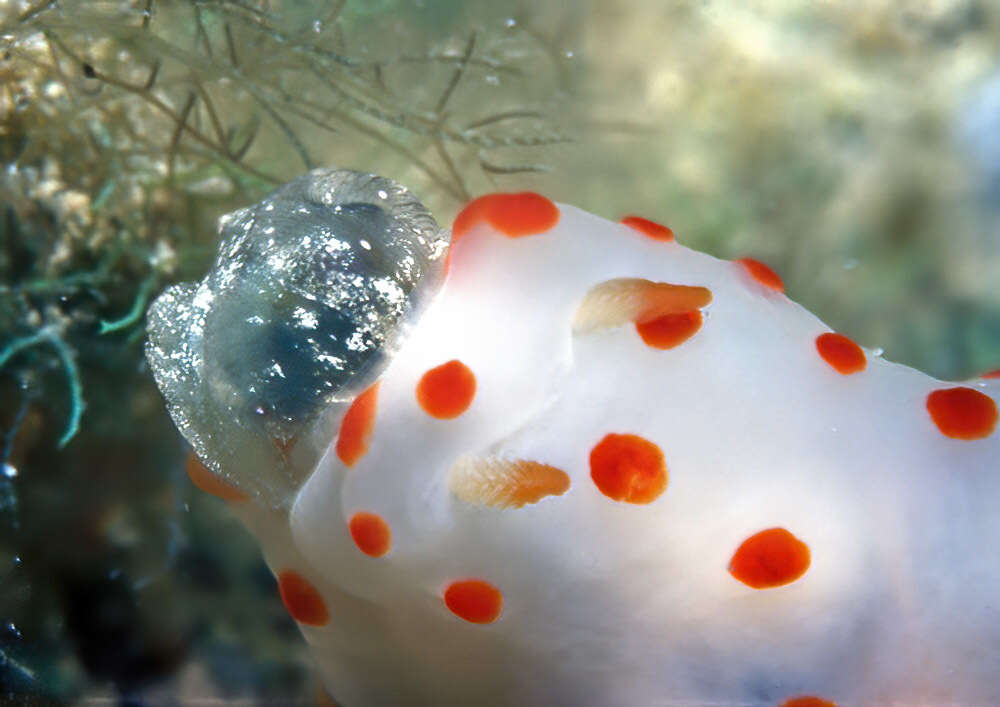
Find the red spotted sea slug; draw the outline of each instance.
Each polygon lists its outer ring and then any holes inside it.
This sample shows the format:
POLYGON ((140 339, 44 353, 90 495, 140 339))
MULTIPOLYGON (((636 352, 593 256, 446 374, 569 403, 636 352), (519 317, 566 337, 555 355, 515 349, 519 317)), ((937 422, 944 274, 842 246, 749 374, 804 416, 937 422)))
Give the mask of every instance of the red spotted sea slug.
POLYGON ((790 300, 777 273, 756 260, 723 261, 684 247, 666 227, 636 216, 614 223, 532 193, 490 195, 469 203, 447 236, 403 186, 369 175, 323 169, 294 181, 255 206, 224 218, 219 258, 202 283, 173 286, 150 311, 148 356, 169 410, 200 458, 192 473, 200 487, 227 500, 259 540, 286 607, 303 629, 330 693, 344 705, 806 705, 1000 703, 1000 512, 1000 435, 996 432, 1000 378, 949 384, 873 355, 790 300))

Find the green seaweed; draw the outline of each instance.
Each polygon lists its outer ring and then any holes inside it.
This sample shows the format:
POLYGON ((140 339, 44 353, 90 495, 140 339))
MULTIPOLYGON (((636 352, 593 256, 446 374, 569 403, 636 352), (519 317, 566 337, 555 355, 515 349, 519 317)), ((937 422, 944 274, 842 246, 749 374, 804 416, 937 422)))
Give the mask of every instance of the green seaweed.
POLYGON ((43 1, 0 8, 0 331, 0 574, 0 611, 11 623, 0 630, 0 697, 22 700, 78 699, 106 679, 122 697, 144 691, 196 651, 222 695, 251 693, 285 699, 306 690, 305 673, 289 646, 297 645, 294 626, 273 602, 274 584, 241 531, 193 494, 182 473, 184 449, 165 414, 142 357, 146 305, 169 282, 199 278, 215 250, 216 219, 314 166, 333 165, 377 172, 403 180, 436 210, 454 210, 471 195, 546 168, 547 149, 570 140, 569 129, 552 118, 570 89, 557 55, 544 47, 527 20, 514 27, 457 3, 422 13, 400 3, 249 0, 142 0, 126 3, 85 0, 43 1), (257 577, 242 605, 219 595, 218 584, 248 574, 257 577), (228 537, 224 543, 199 551, 199 539, 228 537), (153 601, 163 595, 184 597, 180 602, 153 601), (234 671, 263 681, 233 680, 234 671))
MULTIPOLYGON (((0 295, 9 300, 3 310, 19 312, 3 331, 24 330, 25 335, 3 341, 4 361, 30 344, 48 342, 64 368, 71 395, 68 440, 77 429, 83 406, 72 341, 39 324, 53 305, 75 330, 96 317, 97 329, 78 334, 99 336, 142 325, 142 311, 154 289, 176 276, 176 265, 214 231, 211 221, 222 209, 246 201, 303 170, 322 164, 371 163, 371 147, 380 151, 380 172, 407 171, 410 184, 456 204, 471 197, 471 182, 546 170, 545 163, 504 160, 504 151, 547 147, 570 139, 546 117, 545 105, 521 84, 537 83, 539 49, 521 66, 513 57, 538 40, 520 26, 518 42, 497 41, 480 28, 467 31, 459 49, 450 40, 409 53, 374 53, 367 44, 353 53, 346 38, 362 24, 394 10, 348 6, 347 2, 314 4, 317 16, 293 5, 227 0, 143 3, 131 6, 80 1, 35 3, 15 16, 0 17, 4 57, 0 70, 8 96, 3 152, 8 164, 9 231, 4 235, 9 248, 27 247, 29 263, 5 270, 0 295), (187 209, 192 217, 163 221, 163 203, 187 209), (125 315, 111 316, 101 304, 130 299, 125 315), (51 299, 91 295, 71 312, 51 299), (501 75, 517 84, 511 89, 495 88, 489 78, 501 75), (45 247, 12 242, 22 237, 44 241, 45 247), (415 68, 421 72, 422 82, 407 81, 415 68), (31 223, 41 210, 49 224, 31 223), (98 264, 89 270, 83 263, 97 256, 98 264)), ((534 94, 553 93, 550 85, 534 94)))
POLYGON ((6 347, 0 351, 0 369, 4 366, 10 359, 25 350, 43 344, 49 344, 55 352, 64 370, 70 393, 70 412, 65 431, 58 441, 60 447, 65 446, 78 431, 80 418, 85 406, 83 399, 79 373, 72 351, 61 337, 57 325, 46 325, 30 334, 10 341, 6 347))

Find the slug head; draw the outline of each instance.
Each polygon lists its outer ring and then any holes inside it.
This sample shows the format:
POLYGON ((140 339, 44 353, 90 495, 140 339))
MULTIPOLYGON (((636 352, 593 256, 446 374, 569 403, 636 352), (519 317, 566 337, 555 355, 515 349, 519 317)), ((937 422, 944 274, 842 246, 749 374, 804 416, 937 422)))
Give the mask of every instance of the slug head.
POLYGON ((380 375, 416 317, 441 284, 448 236, 406 188, 387 179, 348 170, 315 170, 284 185, 257 204, 224 216, 220 221, 221 245, 213 267, 201 282, 177 284, 162 293, 149 309, 147 358, 175 423, 207 467, 230 483, 276 507, 286 504, 314 466, 323 449, 297 444, 330 407, 350 400, 380 375))

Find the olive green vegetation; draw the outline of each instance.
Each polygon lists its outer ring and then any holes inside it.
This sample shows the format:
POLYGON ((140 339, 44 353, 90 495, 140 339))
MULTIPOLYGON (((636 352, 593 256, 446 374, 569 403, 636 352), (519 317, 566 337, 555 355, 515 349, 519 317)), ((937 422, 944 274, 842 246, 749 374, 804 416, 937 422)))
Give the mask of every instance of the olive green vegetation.
POLYGON ((861 343, 944 378, 961 378, 1000 364, 1000 246, 995 195, 955 132, 967 99, 1000 64, 1000 15, 990 4, 959 0, 932 3, 756 1, 547 3, 241 0, 50 1, 7 3, 0 11, 0 196, 0 450, 0 696, 65 702, 112 695, 310 699, 314 689, 296 630, 275 599, 274 584, 251 542, 218 502, 193 492, 183 472, 184 446, 168 418, 142 358, 145 307, 170 282, 200 278, 215 250, 215 219, 313 166, 333 165, 380 173, 406 183, 446 225, 465 199, 490 190, 537 189, 611 218, 634 211, 671 225, 683 243, 725 257, 760 256, 783 274, 791 296, 861 343))
POLYGON ((815 4, 791 0, 713 0, 654 4, 596 3, 583 28, 579 54, 598 64, 586 86, 601 98, 600 113, 616 109, 658 127, 655 135, 600 141, 618 147, 613 160, 606 149, 575 151, 568 158, 571 174, 601 177, 575 183, 559 195, 612 218, 631 208, 670 224, 682 242, 725 258, 753 255, 767 261, 783 276, 790 296, 863 345, 943 379, 965 379, 1000 365, 1000 232, 998 222, 1000 154, 994 136, 1000 134, 1000 107, 984 105, 984 94, 1000 95, 995 79, 1000 75, 1000 4, 978 0, 942 0, 930 3, 893 0, 839 0, 815 4), (984 123, 974 138, 964 129, 973 116, 984 123), (600 50, 613 41, 629 51, 600 50))
POLYGON ((532 14, 486 16, 465 2, 421 10, 403 3, 267 2, 232 0, 108 2, 70 1, 11 4, 0 10, 0 180, 4 209, 0 239, 0 533, 0 694, 8 698, 73 701, 101 696, 165 695, 308 699, 314 690, 296 629, 276 600, 274 583, 249 539, 215 501, 195 493, 183 473, 185 447, 169 420, 142 357, 145 307, 170 282, 200 278, 215 251, 215 219, 314 166, 335 165, 378 172, 406 183, 439 212, 454 212, 472 193, 501 188, 501 182, 545 169, 543 148, 567 142, 571 126, 560 117, 571 93, 570 82, 532 14))

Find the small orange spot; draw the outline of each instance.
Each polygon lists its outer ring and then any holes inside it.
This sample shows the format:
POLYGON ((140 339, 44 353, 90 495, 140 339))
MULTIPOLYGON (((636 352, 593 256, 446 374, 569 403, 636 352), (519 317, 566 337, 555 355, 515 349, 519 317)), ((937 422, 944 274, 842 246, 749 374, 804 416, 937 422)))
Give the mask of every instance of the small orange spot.
POLYGON ((473 200, 459 213, 454 222, 452 230, 452 243, 456 242, 477 224, 484 220, 498 231, 512 238, 538 234, 549 230, 555 226, 561 216, 558 208, 551 200, 532 192, 502 193, 486 195, 473 200))
POLYGON ((503 599, 501 592, 494 586, 482 580, 474 579, 453 582, 449 584, 444 593, 444 600, 448 609, 457 616, 472 623, 483 624, 491 623, 497 620, 502 613, 503 599))
POLYGON ((438 419, 450 419, 460 416, 471 404, 476 392, 477 385, 475 375, 466 365, 456 359, 429 370, 421 377, 416 389, 417 400, 427 414, 438 419))
POLYGON ((637 504, 650 504, 663 493, 668 483, 668 473, 663 454, 657 445, 641 437, 630 434, 611 434, 605 436, 590 452, 591 478, 602 493, 614 500, 637 504))
POLYGON ((244 502, 248 500, 247 494, 223 480, 207 468, 194 453, 189 453, 186 462, 186 471, 193 484, 202 491, 227 501, 234 502, 244 502))
POLYGON ((953 438, 965 440, 972 440, 984 438, 990 435, 996 427, 998 419, 998 408, 994 400, 981 392, 967 387, 956 387, 934 391, 927 396, 926 405, 933 421, 944 435, 953 438))
POLYGON ((843 335, 829 332, 820 335, 816 338, 815 345, 821 357, 838 372, 844 375, 856 373, 865 370, 867 363, 865 353, 854 341, 843 335))
POLYGON ((982 374, 980 377, 984 379, 1000 379, 1000 369, 996 369, 982 374))
POLYGON ((329 613, 323 598, 315 587, 298 573, 292 570, 284 570, 279 575, 278 580, 279 592, 283 603, 291 617, 301 623, 313 626, 324 626, 330 621, 329 613))
POLYGON ((669 349, 677 346, 694 336, 701 328, 703 321, 702 313, 697 310, 687 312, 667 315, 643 322, 635 323, 636 330, 644 342, 650 347, 660 349, 669 349))
POLYGON ((652 239, 662 241, 674 241, 674 234, 671 229, 653 221, 637 216, 626 216, 621 221, 621 223, 642 233, 652 239))
POLYGON ((774 270, 765 264, 757 260, 749 258, 745 258, 735 261, 742 265, 750 276, 761 285, 775 291, 783 293, 785 290, 784 283, 774 270))
POLYGON ((764 589, 786 585, 800 578, 810 566, 811 556, 808 546, 783 528, 772 528, 760 532, 750 537, 741 544, 733 556, 728 570, 734 578, 755 589, 764 589))
POLYGON ((814 696, 799 696, 784 701, 779 707, 837 707, 836 703, 814 696))
POLYGON ((377 401, 378 383, 375 383, 356 397, 349 407, 342 420, 336 444, 336 452, 338 457, 346 466, 351 467, 368 451, 374 426, 377 401))
POLYGON ((349 530, 352 538, 361 552, 372 557, 381 557, 390 551, 392 541, 391 530, 388 524, 383 518, 376 514, 368 512, 358 512, 351 517, 349 523, 349 530))

